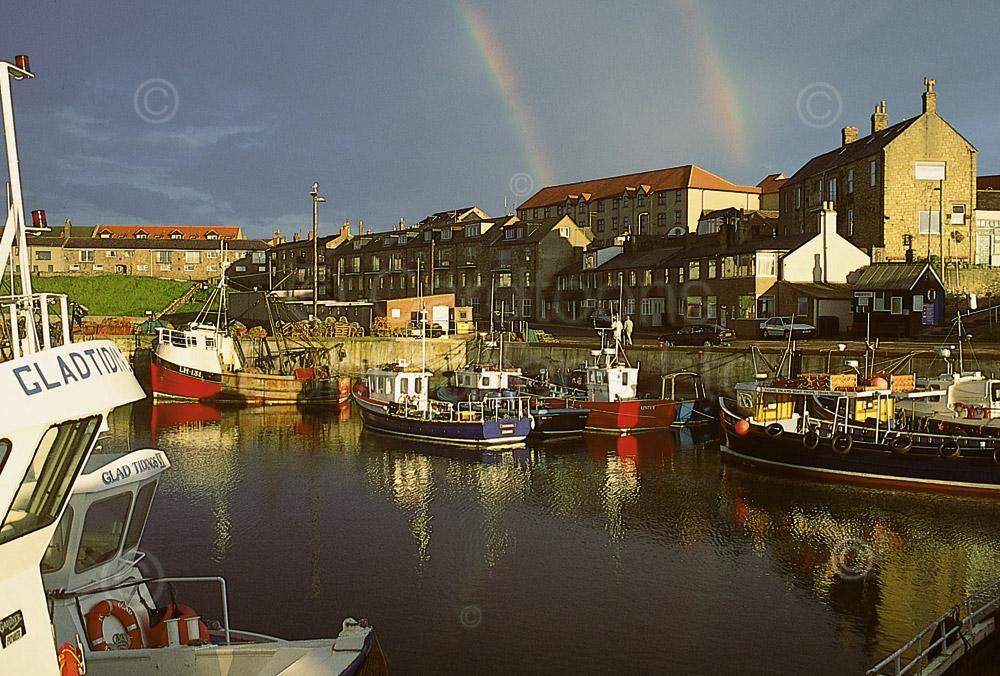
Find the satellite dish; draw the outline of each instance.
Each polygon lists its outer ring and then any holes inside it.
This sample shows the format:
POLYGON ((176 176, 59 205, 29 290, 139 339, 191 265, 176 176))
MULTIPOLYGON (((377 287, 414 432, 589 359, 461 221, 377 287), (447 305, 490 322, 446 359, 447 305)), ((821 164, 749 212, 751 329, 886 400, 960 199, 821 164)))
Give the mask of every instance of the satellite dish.
POLYGON ((682 237, 687 234, 687 230, 682 226, 673 226, 667 233, 667 237, 670 238, 682 237))

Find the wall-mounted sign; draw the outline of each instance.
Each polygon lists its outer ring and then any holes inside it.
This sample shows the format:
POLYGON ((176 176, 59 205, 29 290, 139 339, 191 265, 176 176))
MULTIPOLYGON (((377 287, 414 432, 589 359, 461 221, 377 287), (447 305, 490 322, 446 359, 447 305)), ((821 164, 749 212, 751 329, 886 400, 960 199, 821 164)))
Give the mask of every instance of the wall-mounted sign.
POLYGON ((917 180, 942 181, 946 180, 946 162, 940 161, 917 161, 915 164, 915 177, 917 180))
POLYGON ((19 609, 15 612, 0 620, 0 647, 5 649, 14 642, 23 637, 26 633, 23 614, 19 609))

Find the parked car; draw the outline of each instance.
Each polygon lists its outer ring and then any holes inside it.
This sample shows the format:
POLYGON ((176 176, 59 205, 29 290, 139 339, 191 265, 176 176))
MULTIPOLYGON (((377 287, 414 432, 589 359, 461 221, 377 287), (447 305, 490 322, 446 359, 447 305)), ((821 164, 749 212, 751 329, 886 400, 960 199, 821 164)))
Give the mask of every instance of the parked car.
POLYGON ((716 324, 686 325, 675 332, 664 334, 658 337, 657 343, 660 348, 673 345, 692 346, 701 345, 706 347, 716 345, 729 345, 735 338, 734 332, 726 327, 716 324))
POLYGON ((605 308, 596 308, 591 313, 590 318, 595 329, 610 329, 612 324, 612 319, 611 312, 605 308))
POLYGON ((816 332, 815 326, 807 323, 795 321, 794 324, 790 317, 771 317, 760 324, 760 332, 762 337, 774 337, 787 339, 791 335, 796 338, 810 338, 814 336, 816 332))
MULTIPOLYGON (((444 331, 440 325, 429 321, 426 326, 425 333, 426 337, 431 338, 436 338, 444 335, 444 331)), ((419 321, 410 321, 407 328, 407 334, 412 337, 421 337, 421 329, 419 321)))

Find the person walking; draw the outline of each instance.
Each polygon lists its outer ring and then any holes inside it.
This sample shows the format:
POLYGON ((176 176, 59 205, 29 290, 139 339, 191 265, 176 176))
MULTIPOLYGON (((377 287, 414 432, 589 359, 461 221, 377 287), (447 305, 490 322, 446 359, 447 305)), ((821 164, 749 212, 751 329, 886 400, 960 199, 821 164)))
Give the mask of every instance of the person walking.
POLYGON ((623 325, 618 315, 614 313, 611 327, 613 332, 615 347, 617 348, 621 343, 623 325))
POLYGON ((626 316, 624 324, 625 344, 631 346, 633 343, 632 338, 632 334, 634 326, 633 322, 630 316, 626 316))

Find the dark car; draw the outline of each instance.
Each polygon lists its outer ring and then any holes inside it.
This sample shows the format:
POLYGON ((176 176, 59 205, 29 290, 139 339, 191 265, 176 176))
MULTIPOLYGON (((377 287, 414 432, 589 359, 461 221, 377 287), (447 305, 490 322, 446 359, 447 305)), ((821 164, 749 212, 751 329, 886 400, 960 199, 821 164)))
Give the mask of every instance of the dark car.
POLYGON ((612 316, 610 311, 605 308, 597 308, 589 315, 595 329, 610 329, 612 326, 612 316))
POLYGON ((660 348, 673 345, 690 346, 700 346, 729 345, 735 338, 734 332, 726 327, 716 324, 687 325, 674 332, 658 336, 657 343, 660 348))

